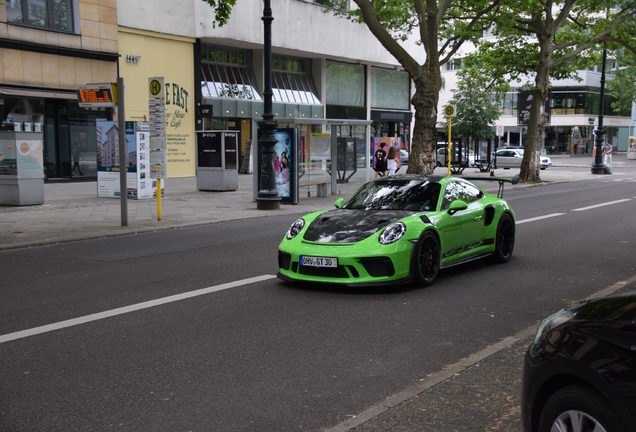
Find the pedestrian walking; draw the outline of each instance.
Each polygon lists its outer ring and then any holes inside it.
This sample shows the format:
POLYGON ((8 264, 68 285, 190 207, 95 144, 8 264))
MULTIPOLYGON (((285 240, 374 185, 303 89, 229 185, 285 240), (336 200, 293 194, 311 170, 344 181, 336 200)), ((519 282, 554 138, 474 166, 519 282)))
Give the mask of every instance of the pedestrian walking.
POLYGON ((384 176, 386 173, 387 168, 386 163, 386 158, 387 154, 384 148, 386 143, 380 143, 380 147, 376 151, 374 155, 374 163, 375 177, 384 176))
POLYGON ((387 175, 395 175, 396 171, 400 168, 400 164, 398 159, 397 156, 397 152, 395 148, 396 147, 391 146, 388 153, 386 165, 387 165, 387 175))
POLYGON ((611 168, 612 166, 612 153, 613 147, 611 143, 610 142, 606 142, 603 152, 604 158, 604 162, 605 166, 611 168))
POLYGON ((80 162, 80 151, 77 145, 72 149, 72 156, 73 164, 71 174, 72 175, 75 171, 77 168, 79 176, 83 176, 85 174, 81 171, 80 162))

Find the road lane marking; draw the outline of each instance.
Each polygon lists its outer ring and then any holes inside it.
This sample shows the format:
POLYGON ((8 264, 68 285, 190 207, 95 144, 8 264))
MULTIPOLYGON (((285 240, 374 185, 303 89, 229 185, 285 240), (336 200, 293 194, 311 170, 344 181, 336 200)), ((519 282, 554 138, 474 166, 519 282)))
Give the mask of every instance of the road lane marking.
POLYGON ((553 213, 555 214, 551 214, 543 216, 516 221, 516 225, 528 222, 532 222, 549 218, 565 215, 565 213, 553 213))
POLYGON ((573 211, 583 211, 596 208, 607 206, 615 204, 624 202, 631 201, 631 199, 623 199, 621 200, 620 200, 609 202, 598 204, 591 206, 576 209, 570 210, 573 211))
POLYGON ((11 341, 83 324, 141 310, 150 308, 195 297, 254 283, 276 278, 276 275, 262 275, 254 277, 209 287, 197 290, 161 298, 131 305, 97 313, 34 328, 20 331, 3 335, 0 335, 0 344, 11 341))

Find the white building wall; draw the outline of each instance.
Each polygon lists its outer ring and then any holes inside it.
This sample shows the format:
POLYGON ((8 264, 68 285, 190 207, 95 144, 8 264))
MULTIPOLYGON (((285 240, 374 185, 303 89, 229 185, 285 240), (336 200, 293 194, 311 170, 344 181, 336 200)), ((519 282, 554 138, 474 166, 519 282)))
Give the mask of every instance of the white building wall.
MULTIPOLYGON (((310 58, 324 58, 343 61, 356 61, 381 66, 398 66, 397 62, 374 37, 364 24, 353 23, 343 18, 336 18, 331 13, 323 14, 324 8, 319 5, 299 0, 273 0, 272 5, 272 45, 274 54, 286 54, 310 58)), ((213 10, 202 0, 117 0, 117 8, 119 25, 139 29, 188 37, 199 38, 206 42, 251 49, 263 48, 263 0, 240 0, 233 9, 228 24, 222 27, 213 27, 213 10)), ((423 50, 411 41, 404 44, 405 48, 421 62, 425 59, 423 50)))

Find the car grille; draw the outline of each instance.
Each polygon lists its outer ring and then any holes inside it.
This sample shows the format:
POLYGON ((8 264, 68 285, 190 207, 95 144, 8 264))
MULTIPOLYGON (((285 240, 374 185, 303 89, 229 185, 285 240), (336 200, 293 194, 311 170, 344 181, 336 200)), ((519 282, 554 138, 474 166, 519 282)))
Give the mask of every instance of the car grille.
MULTIPOLYGON (((330 278, 349 279, 356 279, 360 277, 360 274, 356 267, 351 265, 340 265, 335 268, 328 268, 305 266, 300 266, 298 261, 291 261, 291 257, 287 254, 283 253, 279 253, 279 267, 302 275, 330 278)), ((369 258, 361 259, 360 262, 370 277, 391 277, 396 273, 391 259, 387 257, 379 257, 377 258, 369 258)))
POLYGON ((281 252, 279 250, 278 256, 278 260, 279 268, 281 268, 285 270, 289 270, 291 262, 291 255, 287 253, 281 252))
POLYGON ((346 270, 344 266, 339 266, 335 268, 324 268, 303 266, 299 266, 299 273, 304 275, 313 276, 323 277, 342 278, 349 278, 349 275, 346 270))
POLYGON ((381 257, 379 258, 372 258, 362 259, 361 262, 368 274, 373 277, 389 277, 395 275, 395 270, 392 261, 387 257, 381 257))

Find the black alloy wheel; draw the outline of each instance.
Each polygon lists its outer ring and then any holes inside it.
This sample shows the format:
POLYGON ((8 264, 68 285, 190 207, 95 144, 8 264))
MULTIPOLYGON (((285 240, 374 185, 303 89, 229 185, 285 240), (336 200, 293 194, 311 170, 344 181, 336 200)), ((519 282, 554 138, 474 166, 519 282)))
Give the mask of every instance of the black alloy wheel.
POLYGON ((438 275, 440 267, 440 246, 438 236, 429 230, 424 232, 416 244, 414 258, 414 271, 417 284, 425 287, 431 285, 438 275))
POLYGON ((538 432, 625 432, 625 428, 620 423, 615 412, 601 395, 591 388, 581 385, 574 385, 563 388, 552 395, 546 403, 540 415, 538 432))
POLYGON ((503 263, 507 262, 512 255, 515 241, 515 225, 513 219, 508 213, 504 213, 499 220, 495 242, 495 249, 493 257, 496 262, 503 263))

